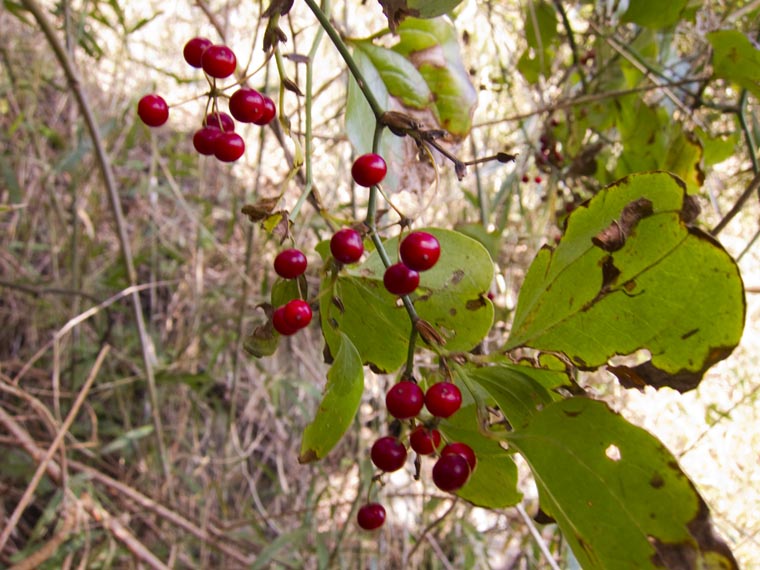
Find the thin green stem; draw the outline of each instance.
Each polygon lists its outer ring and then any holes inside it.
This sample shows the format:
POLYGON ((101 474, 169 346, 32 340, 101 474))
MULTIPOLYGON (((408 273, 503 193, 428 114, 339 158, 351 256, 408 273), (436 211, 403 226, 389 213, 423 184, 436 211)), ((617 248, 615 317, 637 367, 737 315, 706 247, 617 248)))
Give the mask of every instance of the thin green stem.
POLYGON ((754 174, 758 174, 760 171, 760 167, 758 163, 757 150, 755 146, 753 137, 746 119, 746 109, 748 92, 745 88, 741 92, 738 108, 738 116, 743 134, 747 145, 754 174))
POLYGON ((371 108, 375 118, 379 121, 385 111, 381 106, 368 86, 366 81, 349 51, 346 45, 329 19, 329 18, 316 3, 314 0, 304 0, 307 5, 312 11, 322 27, 328 35, 351 72, 363 94, 371 108))

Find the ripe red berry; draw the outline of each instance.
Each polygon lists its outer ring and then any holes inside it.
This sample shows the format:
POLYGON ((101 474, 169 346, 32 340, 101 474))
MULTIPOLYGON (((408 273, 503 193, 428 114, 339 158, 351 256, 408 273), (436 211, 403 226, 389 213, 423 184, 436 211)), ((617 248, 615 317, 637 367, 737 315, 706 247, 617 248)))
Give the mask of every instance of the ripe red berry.
POLYGON ((286 324, 290 327, 299 330, 307 326, 312 321, 312 310, 310 306, 306 301, 299 299, 295 299, 288 302, 284 307, 284 319, 286 324))
POLYGON ((202 56, 204 51, 209 47, 213 45, 210 39, 201 37, 195 37, 188 41, 184 46, 183 53, 184 58, 188 64, 195 68, 202 68, 202 56))
POLYGON ((542 178, 540 176, 536 176, 534 179, 535 182, 540 184, 542 182, 542 178))
POLYGON ((381 156, 374 153, 369 153, 359 156, 354 162, 352 168, 352 177, 357 184, 364 187, 369 187, 380 183, 384 178, 387 172, 387 166, 385 161, 381 156))
POLYGON ((207 115, 204 121, 204 126, 210 128, 217 129, 226 132, 234 132, 235 128, 235 124, 233 118, 225 112, 212 112, 207 115))
POLYGON ((401 420, 415 417, 421 410, 424 404, 424 394, 422 390, 415 382, 407 381, 400 381, 390 388, 386 395, 386 406, 390 414, 394 417, 401 420))
POLYGON ((229 101, 229 109, 233 117, 239 121, 247 123, 252 123, 259 119, 262 114, 264 107, 264 100, 261 94, 256 90, 244 87, 239 89, 232 94, 229 101))
POLYGON ((194 134, 193 139, 193 145, 197 152, 203 155, 213 155, 214 153, 217 140, 221 137, 222 133, 218 128, 203 127, 194 134))
POLYGON ((529 182, 530 179, 528 175, 526 174, 524 175, 523 175, 521 179, 523 183, 525 183, 529 182))
POLYGON ((386 517, 386 512, 383 506, 378 503, 368 503, 360 508, 357 513, 357 522, 360 527, 365 530, 374 530, 380 527, 384 524, 386 517))
POLYGON ((391 436, 385 436, 376 440, 371 449, 371 459, 374 465, 379 469, 386 472, 392 472, 398 470, 404 465, 407 455, 406 447, 397 439, 391 436))
POLYGON ((454 383, 448 382, 439 382, 429 387, 425 395, 425 405, 430 413, 434 416, 444 418, 448 418, 460 408, 462 401, 462 396, 460 390, 454 383))
POLYGON ((234 73, 236 66, 236 57, 233 51, 227 45, 212 45, 203 50, 201 61, 203 69, 209 76, 222 79, 227 77, 234 73))
POLYGON ((416 452, 421 455, 428 455, 434 453, 440 444, 441 440, 441 433, 436 429, 429 429, 419 424, 410 434, 410 447, 416 452))
POLYGON ((467 461, 463 456, 456 454, 441 456, 435 464, 432 471, 433 480, 436 486, 444 491, 451 492, 458 490, 466 483, 469 478, 471 470, 467 461))
POLYGON ((359 260, 364 250, 363 242, 361 236, 357 231, 350 228, 345 228, 336 232, 332 237, 330 243, 330 249, 332 254, 335 259, 342 263, 353 263, 359 260))
POLYGON ((383 280, 385 288, 391 293, 395 295, 407 295, 414 291, 419 286, 419 273, 402 263, 396 263, 385 270, 383 280))
POLYGON ((160 95, 154 94, 149 94, 142 97, 138 103, 138 115, 144 124, 151 127, 157 127, 163 125, 168 120, 169 112, 169 108, 166 102, 160 95))
POLYGON ((420 231, 415 231, 407 235, 402 241, 400 245, 400 256, 403 263, 408 267, 416 271, 424 271, 433 267, 437 262, 440 256, 441 250, 440 245, 436 237, 429 233, 420 231))
POLYGON ((470 446, 461 442, 454 442, 446 445, 441 451, 441 456, 456 454, 460 455, 466 459, 471 470, 475 469, 477 462, 476 455, 470 446))
POLYGON ((233 162, 237 160, 244 154, 245 148, 245 143, 241 136, 233 132, 222 132, 214 145, 214 154, 216 158, 223 162, 233 162))
POLYGON ((262 111, 260 115, 257 119, 252 122, 255 124, 261 126, 267 125, 269 123, 273 120, 276 114, 276 107, 274 102, 271 98, 267 96, 263 96, 262 111))
POLYGON ((294 334, 298 329, 290 325, 285 318, 285 306, 282 306, 275 309, 272 318, 272 324, 275 330, 280 334, 284 336, 288 336, 294 334))
POLYGON ((303 252, 298 249, 287 249, 280 252, 276 257, 274 261, 274 269, 279 276, 288 279, 293 279, 298 277, 305 272, 307 265, 307 260, 303 252))

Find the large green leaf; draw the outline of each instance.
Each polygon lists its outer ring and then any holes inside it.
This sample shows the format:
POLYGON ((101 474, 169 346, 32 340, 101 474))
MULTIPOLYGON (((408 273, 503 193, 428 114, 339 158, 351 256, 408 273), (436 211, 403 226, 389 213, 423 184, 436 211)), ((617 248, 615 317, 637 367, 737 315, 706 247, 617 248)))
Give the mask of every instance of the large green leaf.
POLYGON ((611 368, 626 386, 668 386, 684 391, 696 387, 706 369, 729 355, 742 336, 745 308, 742 279, 736 264, 716 240, 686 222, 694 219, 694 202, 687 196, 683 183, 668 173, 644 173, 630 176, 605 189, 568 218, 566 232, 556 249, 543 248, 532 263, 520 293, 507 349, 523 346, 564 353, 580 367, 591 369, 604 365, 610 357, 648 349, 652 360, 634 367, 620 366, 611 368))
POLYGON ((468 134, 472 125, 472 118, 477 102, 477 92, 470 81, 470 77, 463 62, 455 28, 447 18, 423 19, 408 18, 399 27, 400 40, 393 49, 407 58, 415 65, 427 83, 433 95, 433 108, 441 127, 457 138, 462 138, 468 134))
POLYGON ((503 508, 517 504, 523 498, 517 487, 518 474, 516 465, 508 452, 501 447, 498 441, 486 437, 479 432, 475 404, 463 407, 439 426, 447 440, 466 443, 473 449, 477 458, 477 465, 466 485, 458 491, 457 495, 474 504, 486 508, 503 508))
POLYGON ((324 396, 314 419, 306 428, 303 435, 299 461, 305 463, 322 459, 339 441, 352 422, 358 409, 364 389, 364 373, 360 356, 350 339, 341 333, 333 363, 328 373, 324 396))
POLYGON ((735 30, 722 30, 708 34, 707 38, 713 48, 713 68, 716 76, 732 81, 751 91, 756 97, 760 97, 760 49, 756 48, 742 32, 735 30))
MULTIPOLYGON (((351 338, 363 361, 385 371, 395 370, 406 361, 411 325, 407 312, 396 297, 386 291, 383 284, 384 267, 378 254, 374 251, 361 266, 345 268, 335 280, 328 276, 324 281, 320 304, 323 331, 330 350, 335 351, 336 331, 341 331, 351 338)), ((441 244, 441 257, 435 267, 421 274, 420 286, 411 296, 420 317, 432 325, 446 339, 446 349, 457 351, 471 350, 483 339, 490 329, 493 318, 493 306, 485 294, 489 287, 493 276, 493 262, 484 247, 474 240, 457 232, 433 228, 424 229, 436 236, 441 244)), ((385 249, 392 254, 398 249, 397 237, 385 242, 385 249)))
POLYGON ((658 29, 670 26, 676 23, 680 18, 682 13, 689 0, 673 0, 666 2, 659 0, 634 0, 629 3, 628 8, 623 17, 624 21, 632 22, 641 26, 658 29))
POLYGON ((554 44, 557 37, 557 12, 548 2, 542 0, 527 2, 524 15, 525 35, 528 45, 519 58, 517 68, 526 80, 530 83, 536 83, 540 76, 549 76, 554 58, 554 44))
POLYGON ((729 549, 713 532, 707 507, 670 452, 651 434, 627 422, 603 403, 583 398, 573 398, 551 404, 533 416, 527 427, 507 435, 505 439, 527 459, 537 483, 542 510, 557 521, 584 570, 606 569, 627 570, 700 568, 707 569, 733 569, 738 567, 729 549))

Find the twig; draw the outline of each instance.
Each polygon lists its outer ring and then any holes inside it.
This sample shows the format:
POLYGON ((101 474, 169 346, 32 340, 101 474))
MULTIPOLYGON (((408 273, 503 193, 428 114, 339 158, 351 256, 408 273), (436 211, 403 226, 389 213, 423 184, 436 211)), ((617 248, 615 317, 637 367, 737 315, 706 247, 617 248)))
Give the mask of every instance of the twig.
MULTIPOLYGON (((114 174, 96 121, 88 100, 82 89, 78 74, 55 30, 36 0, 22 0, 22 4, 34 17, 55 54, 67 78, 67 82, 75 97, 93 143, 96 159, 101 171, 109 199, 118 235, 123 259, 130 285, 135 286, 138 282, 137 273, 135 268, 129 239, 114 174)), ((144 321, 140 299, 136 292, 132 292, 131 299, 141 347, 151 407, 151 413, 154 425, 160 458, 170 497, 173 497, 173 483, 169 461, 166 452, 154 371, 155 353, 153 344, 148 335, 144 321)))
POLYGON ((0 551, 4 548, 5 544, 18 523, 24 511, 30 502, 39 483, 46 471, 48 465, 62 442, 75 419, 102 365, 103 361, 111 348, 107 345, 101 349, 89 374, 59 431, 47 451, 41 459, 37 468, 24 493, 15 508, 0 536, 0 551))
POLYGON ((435 519, 425 527, 417 539, 415 545, 409 552, 406 557, 406 563, 408 563, 430 531, 446 519, 453 511, 458 502, 458 498, 456 496, 452 501, 449 507, 442 515, 435 519))
POLYGON ((47 542, 41 547, 26 558, 9 568, 8 570, 34 570, 40 567, 46 561, 53 556, 68 538, 70 533, 74 526, 76 511, 70 506, 66 512, 61 529, 47 542))
POLYGON ((560 569, 548 548, 544 539, 538 531, 533 521, 521 504, 517 504, 516 507, 519 514, 525 523, 528 529, 552 570, 560 570, 560 569))
POLYGON ((710 235, 717 236, 740 211, 746 202, 760 187, 760 173, 757 173, 731 209, 710 232, 710 235))

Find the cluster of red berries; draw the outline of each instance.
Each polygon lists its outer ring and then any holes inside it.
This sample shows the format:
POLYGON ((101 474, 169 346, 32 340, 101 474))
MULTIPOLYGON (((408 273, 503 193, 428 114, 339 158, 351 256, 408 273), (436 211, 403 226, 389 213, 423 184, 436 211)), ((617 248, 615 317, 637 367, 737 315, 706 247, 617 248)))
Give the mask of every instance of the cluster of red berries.
MULTIPOLYGON (((212 155, 222 162, 235 162, 245 153, 245 141, 235 130, 235 120, 244 123, 251 123, 262 126, 267 124, 276 116, 276 108, 272 99, 251 88, 240 86, 229 98, 229 110, 232 115, 216 110, 206 115, 200 129, 193 134, 193 145, 198 153, 204 155, 212 155)), ((191 67, 203 69, 211 87, 210 99, 213 103, 213 108, 217 109, 217 98, 220 91, 215 87, 216 79, 224 79, 233 74, 237 64, 237 59, 232 49, 225 45, 213 44, 208 38, 196 37, 187 42, 183 50, 184 59, 191 67)), ((145 124, 151 127, 161 126, 168 120, 169 107, 164 99, 158 94, 151 94, 143 96, 138 104, 138 115, 145 124)))
MULTIPOLYGON (((435 425, 441 419, 449 417, 461 408, 462 396, 458 387, 451 382, 446 381, 433 384, 424 393, 416 382, 409 380, 402 380, 390 388, 386 395, 386 407, 390 415, 399 420, 415 420, 424 407, 433 416, 432 420, 419 423, 413 427, 409 435, 409 447, 419 455, 429 455, 438 454, 438 458, 432 470, 433 482, 440 489, 447 492, 454 492, 465 485, 477 463, 475 453, 467 444, 460 442, 450 442, 440 449, 442 437, 435 425)), ((407 447, 401 440, 393 436, 383 436, 374 442, 370 454, 373 464, 383 472, 393 472, 402 468, 407 458, 407 447)), ((380 503, 372 502, 361 507, 357 514, 357 522, 364 530, 373 530, 383 525, 386 515, 384 507, 380 503)))
MULTIPOLYGON (((313 314, 310 304, 302 299, 293 299, 274 310, 272 317, 272 324, 275 330, 282 335, 289 336, 306 327, 311 322, 313 314)), ((303 275, 307 267, 307 259, 303 252, 298 249, 292 248, 281 251, 276 257, 274 261, 275 272, 284 279, 295 279, 303 275)))

